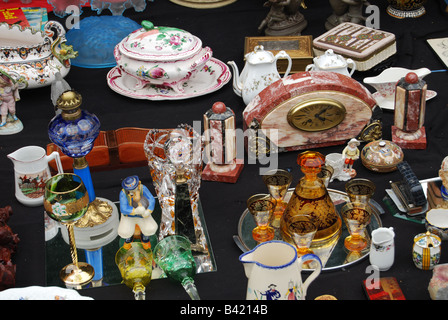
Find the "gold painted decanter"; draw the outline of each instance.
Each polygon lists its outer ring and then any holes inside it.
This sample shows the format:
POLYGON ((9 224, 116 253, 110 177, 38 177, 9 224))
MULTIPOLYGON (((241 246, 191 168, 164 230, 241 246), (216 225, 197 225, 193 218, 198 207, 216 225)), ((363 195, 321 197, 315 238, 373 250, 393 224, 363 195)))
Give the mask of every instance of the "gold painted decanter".
POLYGON ((291 222, 291 217, 298 215, 310 215, 317 226, 317 231, 313 240, 313 244, 318 245, 323 245, 332 240, 340 234, 342 224, 342 220, 338 214, 322 179, 318 178, 318 174, 325 162, 325 158, 321 153, 312 151, 306 151, 298 155, 297 161, 304 175, 300 180, 293 193, 286 208, 281 220, 280 229, 283 240, 292 243, 294 243, 288 231, 288 227, 291 222))

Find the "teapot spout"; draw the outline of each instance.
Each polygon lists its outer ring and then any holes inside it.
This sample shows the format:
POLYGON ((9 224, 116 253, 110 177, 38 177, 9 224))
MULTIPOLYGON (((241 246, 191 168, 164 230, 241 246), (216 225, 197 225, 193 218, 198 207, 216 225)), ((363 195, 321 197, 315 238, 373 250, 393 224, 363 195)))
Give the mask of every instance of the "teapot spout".
POLYGON ((235 62, 233 61, 228 61, 227 64, 232 67, 233 73, 233 89, 235 93, 236 94, 241 97, 242 93, 242 86, 240 82, 240 79, 239 70, 235 62))

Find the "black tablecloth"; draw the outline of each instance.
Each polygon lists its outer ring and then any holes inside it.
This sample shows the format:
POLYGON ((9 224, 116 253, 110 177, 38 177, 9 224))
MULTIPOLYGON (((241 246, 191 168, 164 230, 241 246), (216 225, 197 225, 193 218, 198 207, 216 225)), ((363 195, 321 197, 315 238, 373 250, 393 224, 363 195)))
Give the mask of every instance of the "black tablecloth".
MULTIPOLYGON (((16 287, 45 286, 45 246, 42 207, 25 207, 15 199, 13 163, 5 156, 23 146, 32 145, 46 146, 49 142, 47 125, 54 115, 49 86, 41 88, 21 91, 21 99, 17 104, 17 113, 24 125, 24 130, 18 134, 0 137, 0 175, 2 179, 0 186, 0 206, 11 205, 14 212, 8 224, 21 239, 13 259, 17 266, 16 287)), ((242 112, 245 106, 241 98, 233 93, 231 82, 216 92, 186 100, 164 101, 135 100, 118 94, 111 90, 106 83, 106 75, 109 69, 90 69, 73 67, 65 80, 83 96, 83 108, 99 116, 102 130, 113 130, 121 127, 172 128, 182 123, 191 124, 202 119, 203 114, 217 101, 222 101, 236 112, 236 128, 242 128, 242 112)), ((267 191, 257 170, 264 165, 246 163, 237 184, 203 181, 200 190, 200 197, 217 265, 217 271, 197 275, 195 279, 201 298, 205 300, 232 300, 245 298, 247 280, 238 258, 241 253, 231 237, 237 233, 238 220, 245 209, 246 200, 250 195, 267 191)), ((214 57, 224 62, 235 60, 241 71, 243 67, 244 41, 245 36, 261 36, 256 29, 269 10, 263 6, 264 0, 240 0, 230 5, 213 9, 193 9, 177 5, 167 0, 148 2, 144 12, 139 13, 130 8, 123 14, 139 23, 144 19, 151 20, 154 24, 182 28, 199 37, 204 44, 212 48, 214 57)), ((379 29, 395 33, 397 42, 397 53, 391 65, 413 69, 426 67, 432 70, 447 68, 427 44, 425 39, 448 37, 448 19, 441 2, 430 0, 426 3, 427 13, 418 19, 394 19, 386 13, 387 1, 369 1, 380 8, 379 29)), ((404 150, 405 157, 420 180, 437 176, 442 160, 448 153, 448 143, 447 72, 432 73, 425 78, 429 88, 439 94, 427 103, 425 126, 427 137, 426 150, 404 150)), ((386 277, 396 277, 407 299, 430 299, 427 288, 433 272, 419 270, 414 266, 411 255, 414 235, 426 231, 423 225, 399 219, 387 212, 381 217, 383 225, 394 227, 396 249, 394 266, 380 275, 386 277)), ((366 259, 358 263, 337 271, 324 272, 310 285, 307 295, 309 301, 322 294, 331 294, 341 300, 367 300, 361 284, 370 274, 365 272, 370 262, 366 259)), ((105 172, 92 172, 96 196, 117 200, 122 178, 135 173, 154 192, 148 168, 139 167, 105 172)), ((302 11, 309 24, 302 34, 316 37, 326 32, 324 24, 332 9, 326 0, 315 0, 306 2, 308 8, 302 11)), ((188 300, 188 296, 180 286, 165 279, 151 281, 147 294, 148 300, 188 300)), ((398 171, 384 174, 370 172, 359 161, 354 164, 359 177, 368 178, 376 184, 375 201, 381 203, 390 182, 402 179, 398 171)), ((105 287, 85 289, 79 293, 98 299, 133 299, 133 293, 124 284, 105 287)), ((279 168, 291 168, 294 176, 292 187, 297 184, 300 174, 296 161, 298 151, 278 154, 279 168)), ((392 111, 383 112, 383 139, 391 140, 392 111)), ((324 154, 341 153, 344 145, 317 149, 324 154)), ((373 72, 355 72, 354 78, 359 81, 373 72)), ((448 262, 447 250, 443 242, 441 263, 448 262)), ((345 183, 336 181, 329 186, 342 191, 345 183)), ((82 17, 97 14, 84 7, 82 17)), ((50 13, 50 19, 64 21, 50 13)))

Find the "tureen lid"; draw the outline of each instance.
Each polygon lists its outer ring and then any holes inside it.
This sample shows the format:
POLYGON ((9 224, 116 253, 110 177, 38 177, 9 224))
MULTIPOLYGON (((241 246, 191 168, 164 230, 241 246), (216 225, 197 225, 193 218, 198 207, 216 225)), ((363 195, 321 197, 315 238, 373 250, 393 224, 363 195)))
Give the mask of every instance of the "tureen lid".
POLYGON ((123 39, 119 44, 119 49, 121 53, 131 58, 148 61, 149 60, 165 61, 172 60, 178 60, 187 58, 197 53, 202 47, 202 42, 199 38, 184 30, 171 27, 155 27, 152 22, 144 20, 142 23, 142 28, 136 30, 123 39))

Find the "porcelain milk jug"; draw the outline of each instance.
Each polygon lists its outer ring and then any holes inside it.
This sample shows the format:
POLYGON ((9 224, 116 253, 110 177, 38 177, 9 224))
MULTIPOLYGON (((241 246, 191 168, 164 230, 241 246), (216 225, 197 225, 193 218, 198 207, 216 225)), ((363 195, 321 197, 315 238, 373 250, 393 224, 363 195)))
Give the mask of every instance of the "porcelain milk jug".
POLYGON ((240 75, 238 69, 238 68, 234 61, 229 61, 228 63, 233 69, 233 90, 237 95, 242 97, 244 102, 247 105, 259 93, 264 89, 281 78, 277 70, 277 60, 280 58, 286 58, 288 61, 288 66, 283 77, 287 77, 291 69, 292 63, 291 57, 283 50, 279 52, 274 56, 272 52, 265 50, 263 46, 261 45, 255 47, 253 52, 251 52, 245 55, 246 63, 240 75))
POLYGON ((387 271, 393 265, 395 252, 394 245, 394 239, 395 235, 394 231, 392 227, 387 228, 381 227, 372 231, 372 236, 370 249, 369 258, 371 264, 377 266, 380 271, 387 271))
POLYGON ((246 276, 248 277, 248 283, 246 295, 246 300, 304 300, 308 286, 321 272, 322 267, 320 259, 315 254, 307 254, 299 258, 295 247, 290 244, 283 241, 274 240, 261 243, 252 250, 245 253, 240 256, 240 260, 243 264, 246 276), (307 277, 306 281, 302 283, 301 274, 303 263, 313 260, 314 271, 307 277))
POLYGON ((54 159, 59 173, 63 173, 62 165, 60 159, 59 153, 55 151, 47 156, 45 151, 42 147, 36 146, 27 146, 19 149, 14 152, 7 155, 8 158, 11 159, 14 165, 15 183, 15 196, 19 202, 27 206, 36 206, 43 205, 43 198, 45 187, 45 181, 51 176, 48 162, 54 159))

